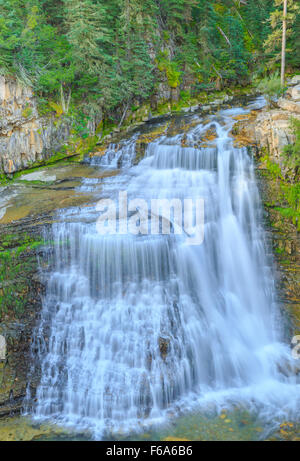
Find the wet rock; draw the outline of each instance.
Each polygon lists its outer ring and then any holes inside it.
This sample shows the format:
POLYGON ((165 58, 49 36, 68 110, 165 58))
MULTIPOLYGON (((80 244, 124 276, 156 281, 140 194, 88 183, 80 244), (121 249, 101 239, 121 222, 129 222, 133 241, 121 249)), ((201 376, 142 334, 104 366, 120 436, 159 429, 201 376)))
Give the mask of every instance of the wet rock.
MULTIPOLYGON (((6 284, 0 290, 0 335, 5 338, 6 346, 6 358, 0 362, 0 417, 13 415, 21 410, 26 392, 28 373, 31 361, 31 354, 30 349, 33 330, 36 324, 41 307, 41 302, 44 288, 38 276, 39 269, 37 256, 38 250, 36 244, 41 235, 42 229, 38 224, 34 225, 32 221, 16 223, 9 226, 0 225, 0 276, 4 278, 6 284)), ((38 379, 37 374, 32 381, 33 392, 38 379)))
POLYGON ((39 171, 31 173, 22 175, 19 179, 21 180, 28 181, 32 181, 49 182, 53 182, 56 180, 56 176, 54 175, 50 175, 46 172, 48 171, 39 171))
POLYGON ((299 436, 300 426, 298 420, 297 422, 291 421, 283 421, 280 425, 278 429, 266 440, 269 441, 298 441, 300 440, 299 436))
POLYGON ((5 418, 0 421, 0 441, 24 441, 43 440, 49 438, 51 440, 56 439, 60 436, 70 436, 68 430, 49 424, 50 425, 36 423, 37 422, 25 417, 11 417, 9 418, 5 418))
MULTIPOLYGON (((277 204, 282 207, 282 193, 276 179, 264 174, 263 170, 258 170, 256 174, 261 175, 261 182, 260 182, 262 198, 267 210, 267 215, 266 224, 269 247, 273 249, 273 253, 276 259, 276 267, 275 280, 278 297, 281 305, 285 312, 285 329, 288 335, 288 341, 291 342, 293 336, 300 334, 300 287, 299 283, 300 277, 300 248, 299 235, 295 226, 288 217, 284 217, 277 208, 277 204)), ((290 364, 281 366, 281 372, 285 375, 291 373, 290 364)), ((296 360, 292 367, 295 373, 298 373, 299 364, 296 360)))
POLYGON ((201 141, 205 142, 209 142, 215 140, 217 136, 216 129, 217 128, 213 127, 209 129, 208 129, 203 136, 201 140, 201 141))
POLYGON ((298 364, 292 364, 289 362, 285 364, 281 365, 282 364, 278 364, 278 371, 282 374, 287 377, 295 376, 299 376, 300 374, 300 360, 298 364))
POLYGON ((170 345, 170 339, 165 337, 159 337, 159 348, 161 357, 165 360, 169 351, 170 345))

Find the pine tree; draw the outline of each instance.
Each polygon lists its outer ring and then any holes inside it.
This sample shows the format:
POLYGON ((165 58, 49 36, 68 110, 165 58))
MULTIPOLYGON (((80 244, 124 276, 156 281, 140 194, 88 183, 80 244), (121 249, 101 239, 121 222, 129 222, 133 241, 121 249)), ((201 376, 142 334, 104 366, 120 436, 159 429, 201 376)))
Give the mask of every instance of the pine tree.
POLYGON ((249 32, 250 36, 255 48, 260 51, 263 49, 263 44, 266 39, 271 31, 271 27, 268 20, 271 12, 274 8, 273 0, 248 0, 245 5, 240 8, 240 12, 245 22, 246 27, 249 32))
POLYGON ((153 37, 156 24, 152 19, 151 12, 156 8, 152 2, 148 1, 148 9, 145 8, 146 2, 142 5, 128 0, 123 0, 121 4, 121 13, 117 23, 117 43, 114 67, 115 75, 111 75, 110 81, 112 85, 113 91, 110 91, 110 98, 113 104, 119 100, 122 104, 124 112, 128 108, 130 103, 136 98, 141 99, 148 97, 153 87, 153 75, 152 71, 153 65, 149 53, 149 42, 153 37))
POLYGON ((287 56, 287 64, 293 66, 291 67, 300 69, 300 51, 299 53, 300 47, 300 11, 298 11, 293 25, 293 30, 291 35, 288 41, 288 49, 294 50, 294 52, 288 53, 287 56))
MULTIPOLYGON (((275 64, 280 61, 281 56, 281 52, 283 16, 283 2, 286 0, 274 0, 274 5, 275 9, 271 12, 270 19, 269 19, 272 30, 265 42, 264 45, 266 52, 269 56, 270 63, 274 65, 275 64)), ((292 46, 292 48, 288 47, 287 52, 288 54, 294 47, 289 40, 293 33, 293 27, 299 14, 300 6, 292 0, 287 0, 287 6, 288 12, 286 16, 286 36, 288 41, 292 46)))
MULTIPOLYGON (((279 65, 282 30, 282 0, 52 0, 0 0, 0 68, 2 72, 15 73, 34 88, 41 100, 55 99, 63 104, 71 94, 75 105, 87 110, 104 110, 108 115, 113 113, 121 119, 127 108, 145 100, 155 91, 158 77, 163 75, 170 87, 184 89, 194 81, 194 90, 214 88, 248 81, 251 71, 260 73, 267 67, 279 65)), ((300 67, 299 45, 300 41, 300 10, 298 1, 288 0, 287 31, 287 66, 300 67)))
POLYGON ((65 21, 67 28, 67 37, 73 48, 73 56, 79 70, 90 73, 94 73, 102 69, 106 61, 109 57, 106 50, 110 43, 110 32, 105 25, 106 9, 101 1, 94 2, 91 0, 64 0, 65 6, 65 21))

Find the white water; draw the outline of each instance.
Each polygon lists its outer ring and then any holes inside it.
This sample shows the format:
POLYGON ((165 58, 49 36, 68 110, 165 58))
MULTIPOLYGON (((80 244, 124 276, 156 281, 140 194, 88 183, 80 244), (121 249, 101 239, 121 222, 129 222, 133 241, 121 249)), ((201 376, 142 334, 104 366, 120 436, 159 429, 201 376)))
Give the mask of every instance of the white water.
MULTIPOLYGON (((133 161, 135 138, 124 146, 126 168, 119 176, 83 185, 106 197, 116 198, 120 188, 128 191, 129 197, 167 197, 174 198, 201 197, 205 199, 205 237, 203 245, 188 247, 182 237, 173 235, 144 236, 122 235, 103 236, 97 233, 95 224, 98 216, 94 207, 61 212, 59 223, 53 224, 52 237, 55 241, 55 266, 49 278, 37 341, 42 365, 34 415, 39 419, 47 418, 63 424, 91 430, 98 439, 104 432, 137 430, 148 424, 164 421, 171 414, 213 403, 217 408, 239 402, 247 405, 268 419, 285 416, 294 417, 299 409, 299 387, 294 376, 287 377, 280 373, 278 365, 285 369, 287 362, 293 362, 289 345, 284 343, 280 326, 283 322, 276 304, 272 275, 266 253, 261 222, 259 197, 252 162, 245 149, 234 149, 228 133, 232 125, 231 116, 241 111, 223 111, 211 124, 218 131, 215 146, 205 148, 181 147, 181 135, 171 138, 164 137, 149 146, 146 157, 137 166, 129 167, 128 154, 133 161)), ((209 126, 204 126, 200 124, 188 134, 186 142, 193 146, 209 126)), ((111 149, 110 164, 118 162, 122 153, 111 149)))

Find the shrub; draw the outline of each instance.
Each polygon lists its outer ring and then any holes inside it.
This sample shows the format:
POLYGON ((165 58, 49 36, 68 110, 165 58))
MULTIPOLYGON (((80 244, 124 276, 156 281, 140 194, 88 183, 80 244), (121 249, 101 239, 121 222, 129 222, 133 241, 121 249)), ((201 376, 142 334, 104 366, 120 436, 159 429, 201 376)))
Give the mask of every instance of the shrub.
POLYGON ((257 87, 260 92, 264 95, 267 101, 269 107, 271 107, 276 99, 282 95, 285 89, 281 87, 281 82, 280 77, 278 72, 277 72, 268 77, 266 77, 262 79, 259 83, 257 87))
POLYGON ((290 144, 284 147, 283 154, 285 161, 285 165, 295 171, 296 176, 300 169, 300 120, 292 117, 291 120, 291 128, 295 135, 295 144, 290 144))

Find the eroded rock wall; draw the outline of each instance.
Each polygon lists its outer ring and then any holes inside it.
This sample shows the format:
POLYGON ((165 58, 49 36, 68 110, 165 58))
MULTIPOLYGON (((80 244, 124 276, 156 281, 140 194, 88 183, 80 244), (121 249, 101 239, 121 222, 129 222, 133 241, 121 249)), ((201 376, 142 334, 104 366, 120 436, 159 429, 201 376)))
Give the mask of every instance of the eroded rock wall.
MULTIPOLYGON (((12 415, 19 412, 23 404, 23 400, 26 394, 28 379, 31 363, 31 344, 33 336, 33 331, 37 323, 42 304, 42 297, 44 293, 44 284, 41 280, 38 262, 38 257, 42 257, 43 253, 41 246, 43 242, 42 235, 45 223, 48 218, 40 216, 38 220, 34 218, 29 218, 7 225, 0 225, 0 335, 5 339, 6 347, 6 354, 0 358, 0 417, 12 415)), ((39 380, 37 368, 31 379, 31 389, 34 394, 36 384, 39 380)))
POLYGON ((281 163, 281 154, 285 146, 294 142, 294 136, 290 127, 290 118, 298 115, 294 113, 286 110, 272 110, 268 111, 265 111, 258 115, 254 129, 254 134, 255 140, 260 147, 267 148, 271 158, 278 163, 281 163))
POLYGON ((36 101, 33 92, 31 88, 23 85, 15 80, 0 76, 0 171, 8 175, 29 167, 35 162, 45 160, 54 152, 60 148, 63 143, 69 136, 69 129, 66 123, 57 123, 53 118, 41 117, 38 114, 36 101))

